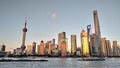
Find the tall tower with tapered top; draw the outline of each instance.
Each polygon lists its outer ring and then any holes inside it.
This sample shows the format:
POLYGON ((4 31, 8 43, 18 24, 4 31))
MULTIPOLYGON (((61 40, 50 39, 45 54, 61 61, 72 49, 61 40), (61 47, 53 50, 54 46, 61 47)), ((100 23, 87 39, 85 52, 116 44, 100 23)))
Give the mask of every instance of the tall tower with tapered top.
POLYGON ((23 30, 23 35, 22 40, 21 51, 22 55, 23 54, 26 47, 25 44, 26 35, 27 29, 26 27, 27 23, 27 19, 25 19, 25 24, 23 30))
POLYGON ((101 41, 101 35, 99 23, 98 17, 97 10, 95 10, 93 11, 94 21, 95 33, 95 37, 96 35, 95 40, 96 52, 98 53, 95 53, 99 56, 101 56, 101 44, 100 39, 101 41))
POLYGON ((93 11, 94 21, 95 33, 97 35, 100 37, 101 37, 101 35, 99 23, 98 17, 97 10, 95 10, 93 11))

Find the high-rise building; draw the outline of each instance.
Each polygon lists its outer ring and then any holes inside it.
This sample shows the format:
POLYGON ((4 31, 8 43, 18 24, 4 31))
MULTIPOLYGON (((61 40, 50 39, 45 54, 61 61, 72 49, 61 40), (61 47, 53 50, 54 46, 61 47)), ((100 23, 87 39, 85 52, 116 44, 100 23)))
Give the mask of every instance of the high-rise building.
POLYGON ((13 54, 16 55, 20 55, 21 49, 22 48, 18 48, 14 49, 14 50, 13 54))
POLYGON ((89 52, 90 56, 92 52, 91 53, 92 49, 91 47, 93 46, 90 46, 90 38, 91 36, 90 35, 92 34, 91 25, 87 25, 87 30, 88 40, 89 52))
POLYGON ((106 46, 107 52, 107 56, 112 56, 112 52, 110 40, 106 40, 106 46))
POLYGON ((55 39, 52 39, 52 45, 56 46, 55 45, 55 39))
POLYGON ((82 52, 81 47, 78 47, 76 50, 76 55, 78 56, 82 56, 82 52))
POLYGON ((101 56, 106 57, 107 55, 107 51, 106 48, 107 50, 106 45, 106 38, 101 38, 101 56))
POLYGON ((61 56, 66 56, 67 54, 67 52, 68 48, 67 50, 68 43, 68 39, 67 38, 63 39, 65 38, 61 38, 60 42, 61 42, 60 48, 61 50, 61 56))
POLYGON ((113 56, 117 56, 117 41, 113 41, 113 56))
POLYGON ((97 10, 95 10, 93 11, 94 21, 95 33, 97 35, 101 38, 101 34, 100 29, 98 17, 97 10))
POLYGON ((61 41, 61 38, 65 39, 66 37, 66 33, 64 32, 62 32, 58 34, 58 49, 61 50, 60 47, 61 43, 60 39, 61 41))
POLYGON ((6 46, 4 44, 1 46, 1 50, 0 51, 5 51, 6 46))
POLYGON ((48 41, 48 47, 49 45, 48 52, 49 56, 51 53, 52 48, 53 50, 53 46, 51 42, 51 41, 48 41))
POLYGON ((88 39, 87 34, 84 29, 83 31, 82 29, 81 36, 81 41, 82 51, 82 55, 85 56, 89 56, 89 52, 88 39))
POLYGON ((51 42, 52 41, 47 41, 45 44, 45 54, 47 55, 51 55, 52 48, 53 50, 55 48, 51 42))
POLYGON ((21 54, 23 54, 26 47, 25 44, 26 34, 27 30, 26 26, 27 24, 27 20, 25 20, 25 24, 23 30, 23 34, 22 41, 21 50, 21 54))
POLYGON ((71 35, 71 53, 72 55, 76 55, 77 43, 76 39, 76 35, 71 35))
POLYGON ((27 53, 28 55, 32 55, 32 45, 27 45, 27 53))
POLYGON ((90 46, 91 52, 91 56, 99 56, 100 50, 100 46, 99 45, 100 43, 98 38, 99 38, 96 34, 92 33, 94 34, 90 35, 90 44, 91 48, 90 46))
POLYGON ((36 53, 36 42, 33 42, 32 47, 32 55, 35 55, 36 53))
POLYGON ((42 40, 39 46, 38 44, 38 55, 44 55, 44 45, 45 45, 43 41, 42 40))
POLYGON ((120 45, 118 45, 117 48, 117 50, 118 48, 117 53, 120 58, 120 45))
MULTIPOLYGON (((99 43, 95 46, 98 46, 99 50, 102 50, 100 49, 101 47, 101 42, 100 44, 101 35, 99 23, 98 17, 97 10, 95 10, 93 11, 94 21, 95 33, 97 37, 96 40, 97 38, 96 43, 99 43)), ((101 54, 101 51, 98 53, 100 57, 101 54)))
POLYGON ((37 45, 37 55, 40 55, 40 45, 37 45))

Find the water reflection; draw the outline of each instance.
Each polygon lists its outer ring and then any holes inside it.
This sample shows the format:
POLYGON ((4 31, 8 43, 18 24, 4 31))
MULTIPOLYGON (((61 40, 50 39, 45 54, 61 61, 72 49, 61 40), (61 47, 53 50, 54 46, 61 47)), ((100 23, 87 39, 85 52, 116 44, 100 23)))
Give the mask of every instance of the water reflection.
MULTIPOLYGON (((10 68, 8 67, 15 68, 119 68, 120 66, 120 59, 119 58, 113 59, 115 58, 106 58, 106 61, 78 61, 76 60, 80 58, 44 58, 48 60, 48 62, 0 62, 0 68, 10 68)), ((38 58, 36 59, 40 59, 42 58, 38 58)))

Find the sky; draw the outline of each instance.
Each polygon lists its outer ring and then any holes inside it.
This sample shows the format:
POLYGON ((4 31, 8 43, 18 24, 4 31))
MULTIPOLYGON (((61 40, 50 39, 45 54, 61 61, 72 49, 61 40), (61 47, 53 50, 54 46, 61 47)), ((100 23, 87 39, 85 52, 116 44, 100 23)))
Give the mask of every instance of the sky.
POLYGON ((28 30, 26 36, 26 47, 28 44, 32 44, 32 42, 36 42, 38 46, 39 43, 40 45, 40 41, 42 40, 45 42, 54 38, 56 39, 56 44, 58 41, 58 33, 65 31, 68 39, 68 47, 70 48, 71 45, 70 40, 70 35, 75 34, 77 35, 77 45, 78 47, 81 45, 80 34, 83 28, 84 29, 86 30, 86 26, 89 24, 93 25, 92 26, 92 31, 94 34, 94 30, 93 11, 96 10, 97 10, 99 19, 100 28, 102 37, 106 37, 106 39, 108 39, 112 42, 113 40, 117 40, 119 45, 120 43, 120 32, 119 28, 120 24, 120 0, 0 0, 0 45, 5 44, 6 46, 7 51, 12 50, 16 48, 21 46, 22 42, 22 30, 24 26, 25 21, 25 17, 27 17, 27 28, 28 30))

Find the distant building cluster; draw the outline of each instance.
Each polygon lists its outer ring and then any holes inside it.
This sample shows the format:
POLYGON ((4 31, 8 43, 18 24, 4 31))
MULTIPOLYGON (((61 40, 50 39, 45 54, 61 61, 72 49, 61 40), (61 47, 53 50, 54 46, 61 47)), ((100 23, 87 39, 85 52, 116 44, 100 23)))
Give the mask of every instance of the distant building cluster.
POLYGON ((0 57, 2 57, 6 55, 8 53, 5 51, 6 47, 3 43, 3 45, 0 45, 0 57))
MULTIPOLYGON (((50 40, 46 42, 45 43, 42 39, 41 41, 38 46, 37 44, 36 46, 36 42, 34 42, 26 47, 25 44, 26 34, 27 30, 26 26, 27 22, 25 20, 25 25, 23 29, 23 33, 22 44, 20 48, 18 48, 14 49, 13 55, 30 55, 47 56, 79 56, 90 57, 88 56, 93 57, 109 57, 116 56, 114 57, 120 56, 120 46, 118 45, 116 40, 111 44, 110 40, 106 39, 107 38, 102 38, 101 35, 100 27, 98 17, 97 10, 94 10, 93 13, 94 23, 95 33, 93 33, 91 29, 91 25, 87 25, 86 31, 83 29, 80 34, 81 46, 82 47, 77 47, 77 38, 76 40, 77 36, 74 34, 73 34, 69 37, 71 37, 71 52, 69 52, 68 47, 68 38, 66 38, 66 32, 60 32, 58 35, 58 44, 55 44, 55 39, 50 40)), ((2 47, 1 50, 4 51, 5 51, 5 47, 2 47)))

